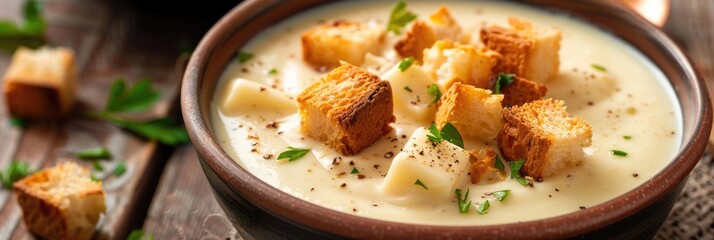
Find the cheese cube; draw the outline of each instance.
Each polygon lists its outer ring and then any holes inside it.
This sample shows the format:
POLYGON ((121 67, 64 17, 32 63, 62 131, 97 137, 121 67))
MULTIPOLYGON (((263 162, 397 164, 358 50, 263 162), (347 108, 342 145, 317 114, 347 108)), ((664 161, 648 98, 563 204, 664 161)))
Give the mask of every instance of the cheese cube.
POLYGON ((286 94, 280 91, 259 83, 239 78, 230 83, 228 88, 224 89, 220 106, 221 110, 224 114, 232 116, 255 112, 265 112, 281 114, 292 114, 297 112, 297 105, 295 101, 290 99, 286 94))
POLYGON ((436 83, 421 67, 414 64, 403 72, 399 69, 398 64, 380 77, 387 81, 389 81, 393 89, 394 105, 395 111, 410 119, 414 119, 421 123, 426 124, 433 122, 436 109, 436 104, 432 104, 432 97, 427 90, 429 85, 436 83))
POLYGON ((8 109, 11 114, 18 117, 40 119, 65 117, 70 111, 75 99, 76 75, 73 50, 62 48, 41 48, 37 50, 33 50, 21 47, 13 55, 11 63, 4 76, 4 92, 8 109))
POLYGON ((383 183, 382 190, 386 193, 392 195, 403 195, 409 193, 414 193, 427 196, 439 198, 446 198, 453 197, 457 182, 459 182, 468 177, 467 170, 470 163, 470 154, 463 149, 446 141, 438 143, 431 142, 428 138, 429 131, 425 128, 419 128, 413 132, 409 140, 405 145, 400 153, 394 158, 383 183), (425 187, 416 184, 418 179, 425 187))

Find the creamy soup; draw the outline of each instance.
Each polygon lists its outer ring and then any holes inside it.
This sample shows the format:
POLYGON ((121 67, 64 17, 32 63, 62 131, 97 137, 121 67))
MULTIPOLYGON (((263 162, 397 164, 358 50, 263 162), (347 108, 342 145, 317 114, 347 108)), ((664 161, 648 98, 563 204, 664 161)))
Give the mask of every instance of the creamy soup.
MULTIPOLYGON (((548 89, 546 97, 565 100, 570 115, 584 118, 593 128, 592 146, 585 149, 587 154, 581 166, 567 169, 532 186, 524 186, 512 179, 489 184, 472 184, 467 177, 460 178, 456 186, 464 191, 470 190, 469 198, 474 204, 468 213, 460 214, 455 196, 446 199, 407 193, 398 195, 388 194, 381 189, 392 160, 402 148, 415 129, 428 126, 395 109, 396 122, 392 124, 394 130, 355 156, 344 156, 299 131, 299 118, 295 96, 324 75, 302 61, 300 36, 305 30, 325 20, 344 19, 386 25, 393 2, 382 1, 337 3, 305 12, 262 32, 240 50, 254 56, 243 64, 237 60, 230 64, 222 75, 212 105, 213 130, 225 151, 243 167, 265 182, 294 196, 328 208, 365 217, 400 222, 443 225, 485 225, 542 219, 581 210, 617 197, 645 182, 672 160, 681 143, 682 123, 680 110, 673 91, 661 71, 635 49, 609 34, 571 17, 519 4, 500 2, 409 2, 408 8, 423 18, 430 15, 441 4, 447 5, 463 29, 473 33, 477 41, 479 29, 486 24, 507 25, 507 16, 514 16, 531 21, 534 25, 561 29, 563 37, 560 52, 560 71, 557 77, 546 82, 548 89), (245 97, 255 93, 236 93, 231 91, 237 80, 254 88, 283 101, 266 105, 265 99, 245 97), (310 153, 295 161, 277 160, 278 154, 286 150, 288 146, 310 148, 310 153), (237 110, 220 107, 230 97, 242 99, 244 107, 237 110), (486 194, 499 190, 511 190, 504 202, 486 194), (487 214, 476 214, 475 207, 488 199, 491 205, 487 214), (613 154, 611 150, 620 150, 629 154, 624 157, 613 154), (605 72, 593 68, 593 63, 605 67, 605 72)), ((388 60, 380 74, 400 60, 392 48, 394 41, 400 37, 389 33, 382 55, 388 60)), ((465 149, 479 149, 487 146, 496 147, 495 143, 465 139, 465 149)))

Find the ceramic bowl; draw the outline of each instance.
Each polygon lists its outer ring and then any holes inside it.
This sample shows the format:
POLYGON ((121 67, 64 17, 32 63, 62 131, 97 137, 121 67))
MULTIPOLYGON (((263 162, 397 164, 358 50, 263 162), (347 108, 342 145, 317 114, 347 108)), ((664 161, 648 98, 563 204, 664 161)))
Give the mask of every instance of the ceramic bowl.
POLYGON ((608 238, 651 238, 664 221, 685 184, 688 175, 700 158, 706 147, 712 123, 711 106, 704 83, 680 49, 662 32, 625 6, 613 1, 582 0, 578 1, 546 0, 525 0, 520 2, 549 10, 567 13, 612 33, 637 48, 659 67, 669 80, 681 105, 683 116, 683 142, 674 160, 651 179, 633 190, 612 200, 569 214, 534 221, 484 226, 438 226, 398 223, 365 218, 325 208, 291 196, 263 182, 240 166, 223 151, 212 132, 209 107, 219 76, 241 46, 257 33, 276 23, 300 12, 330 2, 322 0, 308 0, 284 2, 273 0, 244 1, 228 13, 206 34, 191 57, 183 80, 181 102, 184 120, 192 141, 200 157, 200 162, 218 201, 229 218, 245 239, 299 238, 303 239, 344 238, 390 239, 407 238, 437 239, 442 238, 501 238, 505 239, 582 237, 599 239, 608 238))

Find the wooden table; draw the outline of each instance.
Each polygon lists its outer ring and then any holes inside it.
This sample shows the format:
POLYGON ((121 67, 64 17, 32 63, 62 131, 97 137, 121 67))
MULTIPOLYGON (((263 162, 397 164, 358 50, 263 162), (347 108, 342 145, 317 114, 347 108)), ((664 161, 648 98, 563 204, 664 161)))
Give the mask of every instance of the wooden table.
MULTIPOLYGON (((100 223, 99 239, 124 239, 131 230, 143 228, 159 239, 240 239, 239 235, 224 215, 213 196, 191 145, 186 145, 175 148, 164 146, 144 139, 103 122, 78 118, 70 119, 62 123, 33 122, 24 130, 9 125, 7 111, 0 107, 0 167, 5 167, 13 158, 27 162, 34 168, 53 166, 64 152, 98 146, 107 146, 120 159, 127 161, 129 169, 121 178, 110 177, 105 180, 108 205, 107 213, 100 223)), ((70 47, 76 51, 80 79, 78 95, 80 100, 79 111, 102 109, 109 86, 116 77, 124 77, 133 82, 142 77, 151 77, 162 94, 161 102, 147 114, 157 116, 168 114, 177 115, 177 98, 180 72, 177 72, 176 61, 183 48, 195 45, 208 28, 236 2, 225 1, 197 11, 189 4, 179 5, 179 12, 168 12, 160 5, 172 3, 160 1, 149 6, 145 1, 113 1, 45 0, 44 14, 49 22, 47 37, 49 44, 70 47)), ((682 45, 706 80, 714 80, 714 30, 714 1, 706 0, 674 1, 670 20, 664 29, 682 45)), ((0 190, 0 239, 35 239, 27 231, 21 219, 21 213, 12 193, 7 190, 0 190)), ((0 19, 20 20, 22 0, 1 0, 0 5, 0 19)), ((0 51, 0 73, 5 73, 11 54, 0 51)), ((110 169, 117 159, 105 164, 110 169)), ((5 106, 4 99, 0 97, 0 106, 5 106)))

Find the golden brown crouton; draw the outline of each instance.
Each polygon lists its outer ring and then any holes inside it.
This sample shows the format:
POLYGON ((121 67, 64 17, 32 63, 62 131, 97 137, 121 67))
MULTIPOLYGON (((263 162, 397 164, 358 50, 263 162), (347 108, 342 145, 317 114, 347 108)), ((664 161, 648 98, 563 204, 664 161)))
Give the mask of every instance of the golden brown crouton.
POLYGON ((497 157, 497 153, 491 148, 487 148, 479 150, 473 150, 469 151, 472 163, 470 167, 470 172, 471 182, 475 184, 482 182, 491 183, 501 181, 505 178, 505 170, 500 170, 495 167, 496 161, 500 161, 497 157))
POLYGON ((461 33, 461 28, 452 16, 447 7, 441 6, 426 20, 416 20, 412 25, 411 29, 406 33, 404 38, 397 42, 394 49, 403 57, 414 57, 417 61, 422 59, 424 49, 431 47, 437 40, 447 39, 458 42, 467 43, 470 41, 469 36, 461 33))
POLYGON ((502 105, 503 95, 492 95, 491 91, 463 84, 457 82, 453 84, 445 94, 441 97, 435 119, 436 125, 442 127, 445 123, 450 122, 458 129, 461 134, 465 136, 478 138, 487 141, 491 141, 496 137, 503 124, 502 109, 502 105))
POLYGON ((519 106, 523 104, 537 100, 539 100, 544 97, 547 91, 547 87, 545 85, 531 81, 527 79, 515 76, 513 79, 513 82, 503 88, 502 93, 504 96, 503 102, 504 106, 519 106))
POLYGON ((559 54, 561 35, 560 31, 556 29, 545 29, 535 28, 528 22, 514 18, 509 18, 509 23, 512 28, 508 29, 497 26, 492 26, 481 29, 480 38, 487 48, 499 52, 503 57, 496 68, 498 72, 512 73, 530 80, 541 83, 557 75, 559 68, 559 54))
POLYGON ((302 46, 303 59, 312 66, 319 69, 325 68, 329 70, 340 65, 338 61, 345 61, 355 65, 361 65, 367 52, 377 54, 384 39, 385 32, 384 28, 376 25, 343 20, 338 20, 325 23, 314 27, 303 33, 301 38, 302 46))
POLYGON ((497 140, 502 153, 509 161, 525 159, 525 163, 521 169, 521 174, 535 178, 551 176, 561 170, 581 164, 584 155, 583 148, 591 145, 592 134, 591 127, 583 119, 576 117, 569 117, 566 111, 565 103, 561 100, 546 99, 531 102, 523 105, 504 109, 503 114, 505 123, 498 136, 497 140))
POLYGON ((423 65, 423 69, 432 76, 443 89, 448 89, 453 83, 458 82, 482 88, 488 88, 491 76, 493 75, 493 69, 498 63, 500 56, 498 53, 482 48, 478 49, 471 45, 464 45, 447 40, 441 40, 434 43, 433 47, 424 50, 423 65))
POLYGON ((41 48, 36 51, 21 47, 14 54, 10 65, 4 76, 4 92, 9 112, 13 115, 24 118, 44 119, 64 117, 69 113, 74 102, 76 79, 74 56, 72 50, 64 48, 41 48))
POLYGON ((104 192, 102 188, 102 183, 91 180, 89 170, 71 162, 59 163, 56 167, 42 170, 19 181, 14 184, 14 190, 17 194, 19 204, 22 209, 25 223, 30 231, 46 239, 90 239, 94 232, 100 213, 105 212, 104 192))
POLYGON ((394 121, 392 91, 389 82, 383 81, 377 76, 353 65, 343 62, 341 66, 328 73, 319 81, 315 83, 301 93, 297 98, 301 120, 301 130, 314 138, 324 141, 334 149, 346 155, 354 155, 370 145, 391 130, 390 123, 394 121))

